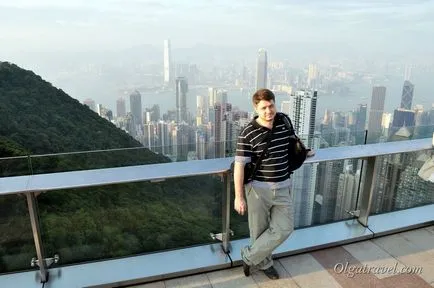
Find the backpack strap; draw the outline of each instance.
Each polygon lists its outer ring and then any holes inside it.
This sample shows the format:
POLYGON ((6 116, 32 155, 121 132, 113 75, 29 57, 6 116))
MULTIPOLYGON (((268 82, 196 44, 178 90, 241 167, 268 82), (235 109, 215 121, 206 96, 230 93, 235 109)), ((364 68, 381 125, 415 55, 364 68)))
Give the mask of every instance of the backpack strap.
MULTIPOLYGON (((256 164, 252 173, 251 179, 253 180, 254 177, 261 164, 261 162, 265 156, 265 154, 266 154, 271 141, 272 136, 274 129, 274 125, 272 129, 270 132, 269 131, 265 137, 269 137, 267 139, 267 143, 260 156, 256 162, 256 164)), ((260 144, 262 142, 261 140, 260 144)))
POLYGON ((285 114, 281 112, 279 112, 279 115, 282 117, 286 127, 288 130, 292 131, 293 135, 290 135, 292 136, 294 135, 297 139, 298 137, 296 135, 295 130, 289 117, 285 114))

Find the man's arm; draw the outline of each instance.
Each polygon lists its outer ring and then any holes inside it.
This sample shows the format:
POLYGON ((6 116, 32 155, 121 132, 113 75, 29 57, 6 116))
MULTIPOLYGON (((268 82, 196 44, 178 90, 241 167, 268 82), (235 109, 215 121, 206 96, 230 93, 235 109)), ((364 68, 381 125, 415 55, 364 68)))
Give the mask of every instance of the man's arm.
POLYGON ((246 164, 239 162, 235 162, 234 165, 234 178, 235 194, 235 198, 234 207, 237 212, 243 216, 247 209, 247 206, 244 197, 244 183, 243 185, 244 177, 244 165, 246 164))
POLYGON ((244 166, 251 161, 252 150, 252 146, 243 134, 245 132, 244 129, 238 138, 237 143, 237 147, 234 166, 234 181, 235 195, 234 208, 239 214, 244 215, 247 209, 247 206, 244 198, 244 166))

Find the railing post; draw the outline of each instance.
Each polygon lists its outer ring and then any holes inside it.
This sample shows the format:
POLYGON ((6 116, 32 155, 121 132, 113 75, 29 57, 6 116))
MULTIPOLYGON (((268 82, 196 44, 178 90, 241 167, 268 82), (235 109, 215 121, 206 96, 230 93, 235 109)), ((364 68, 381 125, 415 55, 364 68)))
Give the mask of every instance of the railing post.
POLYGON ((369 157, 364 160, 368 161, 366 167, 365 165, 363 189, 361 196, 361 200, 360 204, 358 220, 363 226, 368 227, 368 220, 371 208, 372 200, 376 183, 376 163, 377 157, 369 157))
POLYGON ((230 228, 230 212, 231 208, 230 201, 231 197, 230 193, 231 193, 230 185, 231 181, 230 177, 230 173, 226 172, 223 175, 223 180, 222 203, 222 248, 225 253, 230 253, 230 236, 232 232, 230 228))
POLYGON ((48 271, 43 248, 40 228, 39 221, 39 217, 37 207, 36 198, 35 194, 31 192, 27 192, 26 194, 29 213, 35 246, 38 259, 37 260, 38 265, 40 269, 41 282, 44 283, 48 281, 48 271))

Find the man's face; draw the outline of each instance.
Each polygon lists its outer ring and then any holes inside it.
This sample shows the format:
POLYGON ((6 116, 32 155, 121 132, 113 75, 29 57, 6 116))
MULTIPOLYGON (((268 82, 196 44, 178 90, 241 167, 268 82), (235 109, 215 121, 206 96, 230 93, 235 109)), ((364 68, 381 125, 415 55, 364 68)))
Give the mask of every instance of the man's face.
POLYGON ((264 121, 272 121, 274 118, 276 114, 276 110, 274 101, 273 100, 269 101, 265 100, 261 100, 255 107, 255 109, 260 119, 264 121))

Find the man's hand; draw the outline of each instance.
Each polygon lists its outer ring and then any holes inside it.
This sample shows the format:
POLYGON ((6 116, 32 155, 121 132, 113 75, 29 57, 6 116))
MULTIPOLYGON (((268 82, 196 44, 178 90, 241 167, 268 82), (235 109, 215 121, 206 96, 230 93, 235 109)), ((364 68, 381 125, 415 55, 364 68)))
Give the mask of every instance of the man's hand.
POLYGON ((244 176, 244 166, 245 164, 237 162, 235 162, 234 173, 235 196, 234 204, 234 208, 240 215, 244 215, 244 214, 247 210, 247 206, 244 197, 244 186, 243 182, 244 176))
POLYGON ((234 204, 234 209, 239 213, 237 214, 243 215, 247 210, 247 206, 244 198, 242 197, 235 197, 234 204))
POLYGON ((309 149, 307 153, 307 158, 315 156, 316 153, 315 152, 313 149, 309 149))

